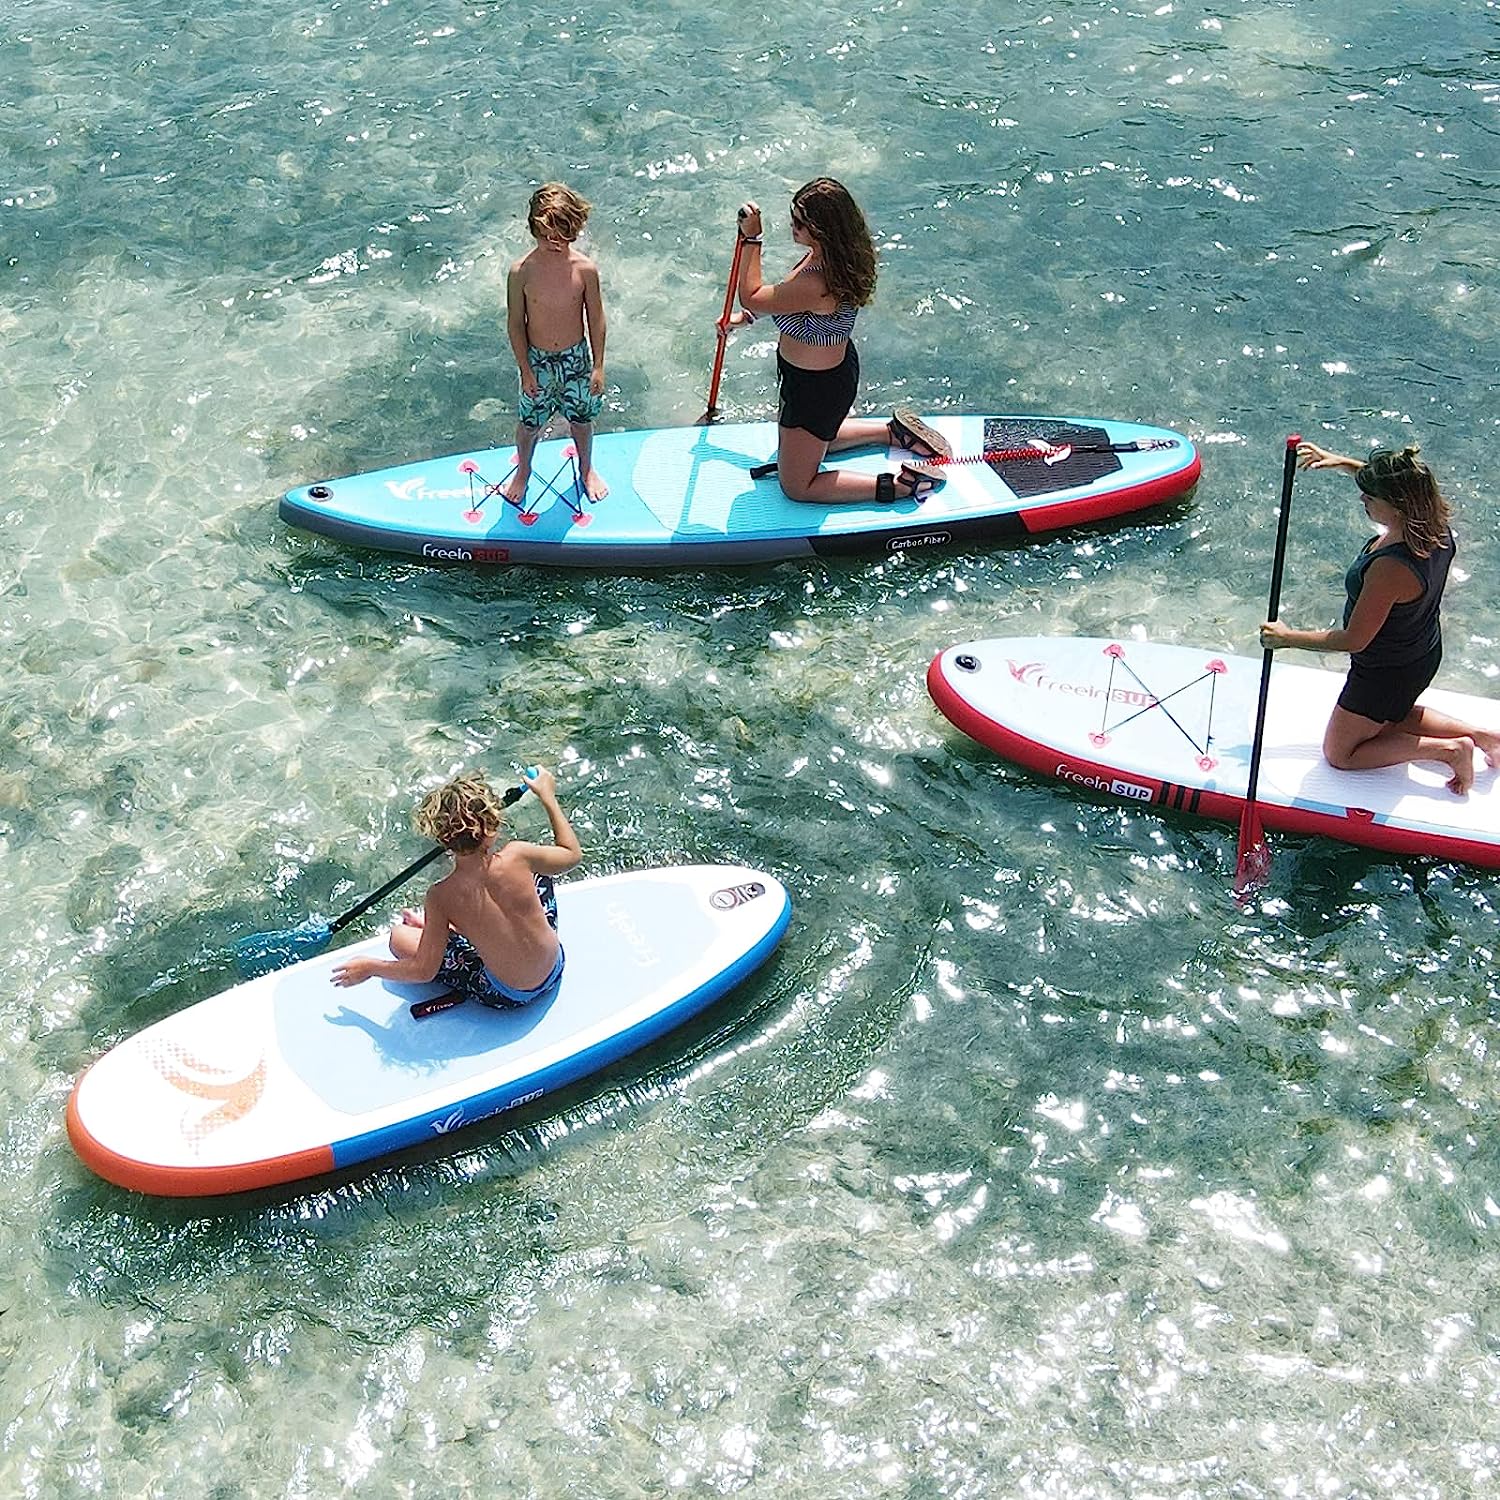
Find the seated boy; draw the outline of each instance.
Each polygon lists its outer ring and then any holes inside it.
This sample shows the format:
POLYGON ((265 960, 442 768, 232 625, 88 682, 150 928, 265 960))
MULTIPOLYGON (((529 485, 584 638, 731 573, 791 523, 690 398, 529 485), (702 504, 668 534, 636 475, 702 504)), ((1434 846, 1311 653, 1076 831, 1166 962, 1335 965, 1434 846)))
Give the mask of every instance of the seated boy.
POLYGON ((451 873, 429 887, 422 912, 405 911, 390 935, 391 959, 350 958, 333 969, 333 982, 346 987, 376 976, 407 983, 439 982, 484 1004, 500 1007, 525 1006, 555 994, 563 973, 564 953, 555 930, 557 912, 551 898, 551 877, 573 868, 582 857, 579 842, 557 801, 553 775, 544 768, 528 774, 528 785, 548 813, 555 842, 549 846, 513 840, 495 848, 503 814, 499 798, 481 774, 465 774, 429 794, 417 808, 416 829, 445 847, 455 859, 451 873))

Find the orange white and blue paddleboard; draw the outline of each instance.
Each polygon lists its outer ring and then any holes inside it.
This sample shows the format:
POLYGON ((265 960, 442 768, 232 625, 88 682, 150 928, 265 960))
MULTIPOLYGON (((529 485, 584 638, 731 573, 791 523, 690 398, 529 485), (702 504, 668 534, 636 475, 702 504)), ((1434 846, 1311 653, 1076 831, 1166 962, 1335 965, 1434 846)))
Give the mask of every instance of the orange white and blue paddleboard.
POLYGON ((154 1024, 101 1056, 78 1080, 67 1107, 67 1131, 80 1158, 101 1177, 139 1192, 171 1196, 219 1195, 317 1176, 435 1138, 545 1095, 611 1064, 706 1008, 768 959, 790 923, 790 898, 776 877, 742 866, 659 868, 556 884, 560 932, 568 960, 556 997, 513 1011, 455 1002, 437 985, 410 986, 374 980, 347 989, 334 986, 330 971, 349 955, 385 953, 383 935, 250 980, 154 1024))

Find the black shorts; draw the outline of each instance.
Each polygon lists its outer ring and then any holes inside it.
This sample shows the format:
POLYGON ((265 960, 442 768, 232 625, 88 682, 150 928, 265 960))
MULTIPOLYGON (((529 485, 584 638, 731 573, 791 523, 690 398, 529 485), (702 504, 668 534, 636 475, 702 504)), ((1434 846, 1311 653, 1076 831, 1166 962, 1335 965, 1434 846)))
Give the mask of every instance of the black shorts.
POLYGON ((852 341, 841 363, 829 370, 810 370, 791 364, 778 353, 777 360, 780 388, 778 423, 782 427, 804 429, 825 442, 832 442, 854 404, 859 382, 859 360, 852 341))
POLYGON ((1410 713, 1420 695, 1433 681, 1441 661, 1441 646, 1418 662, 1409 666, 1369 668, 1353 661, 1337 705, 1348 712, 1379 723, 1398 723, 1410 713))

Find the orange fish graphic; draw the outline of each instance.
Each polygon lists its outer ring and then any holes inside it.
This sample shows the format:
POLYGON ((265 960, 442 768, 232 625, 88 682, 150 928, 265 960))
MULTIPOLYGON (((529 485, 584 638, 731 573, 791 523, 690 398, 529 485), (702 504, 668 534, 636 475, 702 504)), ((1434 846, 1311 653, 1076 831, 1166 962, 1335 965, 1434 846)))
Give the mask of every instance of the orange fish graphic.
POLYGON ((231 1076, 231 1071, 202 1061, 177 1043, 159 1043, 150 1050, 150 1060, 161 1078, 174 1088, 194 1098, 219 1101, 216 1106, 195 1118, 185 1111, 180 1127, 187 1142, 196 1151, 207 1137, 218 1129, 244 1117, 258 1104, 264 1091, 266 1076, 264 1057, 260 1057, 251 1071, 240 1076, 231 1076))

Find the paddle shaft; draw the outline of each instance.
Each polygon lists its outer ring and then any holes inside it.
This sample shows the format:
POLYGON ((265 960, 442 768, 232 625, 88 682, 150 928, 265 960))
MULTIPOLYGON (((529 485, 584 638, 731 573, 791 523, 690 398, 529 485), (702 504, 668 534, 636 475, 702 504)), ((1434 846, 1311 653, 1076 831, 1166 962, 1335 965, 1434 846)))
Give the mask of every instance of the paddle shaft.
POLYGON ((446 852, 440 845, 427 852, 390 879, 378 889, 330 923, 328 929, 330 935, 335 934, 369 910, 392 892, 404 884, 446 852))
MULTIPOLYGON (((1292 495, 1300 435, 1290 435, 1286 441, 1286 445, 1278 527, 1269 597, 1267 620, 1277 621, 1287 546, 1292 495)), ((1274 652, 1270 649, 1264 649, 1263 660, 1242 827, 1246 827, 1253 820, 1262 752, 1270 682, 1274 652)))
POLYGON ((739 281, 745 241, 737 230, 734 250, 721 314, 716 324, 717 342, 703 423, 711 422, 717 414, 717 399, 725 359, 730 319, 739 281))
MULTIPOLYGON (((1123 453, 1145 451, 1178 446, 1175 439, 1150 439, 1116 444, 1076 444, 1060 445, 1056 448, 1016 447, 985 450, 973 455, 938 456, 919 460, 923 464, 935 467, 1030 460, 1044 461, 1066 448, 1069 455, 1080 453, 1123 453)), ((777 472, 778 464, 774 461, 752 467, 749 472, 752 479, 760 479, 777 472)))
MULTIPOLYGON (((378 889, 330 923, 328 929, 330 935, 335 934, 369 910, 392 892, 408 881, 447 851, 440 845, 428 851, 389 880, 378 889)), ((501 806, 509 807, 523 796, 528 788, 524 784, 506 789, 501 798, 501 806)))

